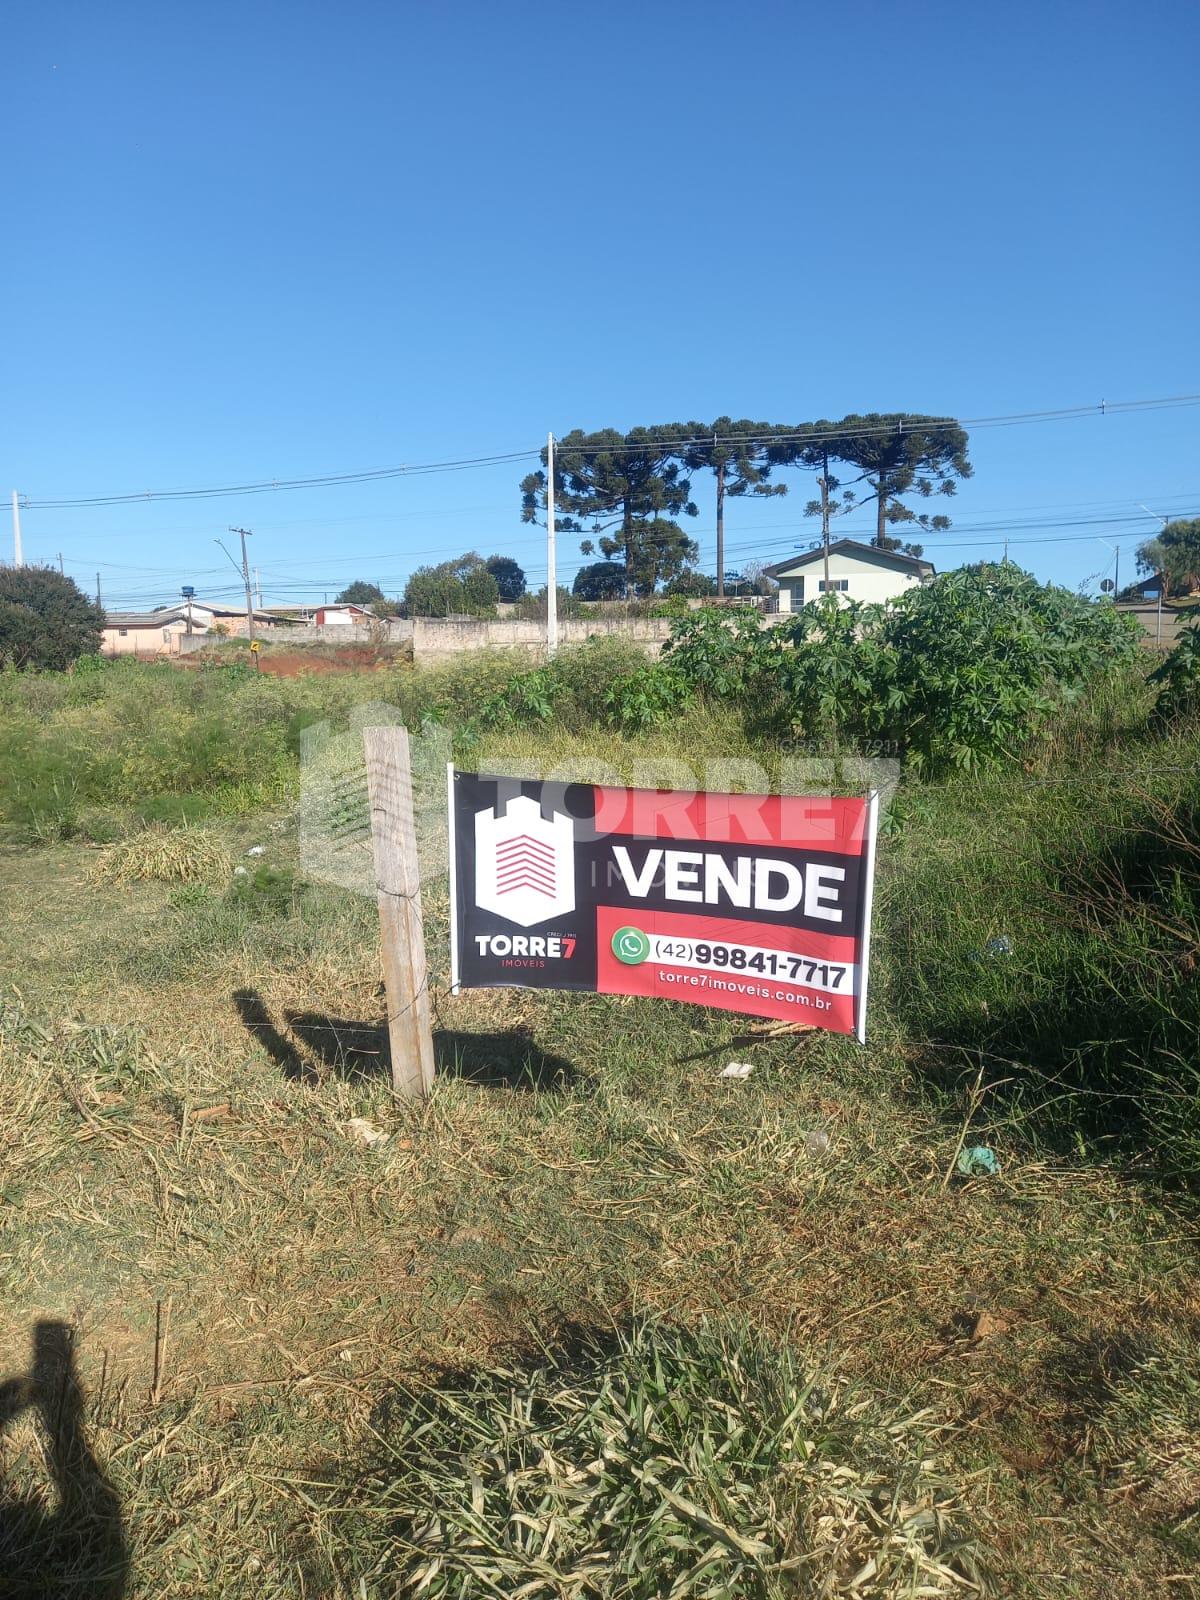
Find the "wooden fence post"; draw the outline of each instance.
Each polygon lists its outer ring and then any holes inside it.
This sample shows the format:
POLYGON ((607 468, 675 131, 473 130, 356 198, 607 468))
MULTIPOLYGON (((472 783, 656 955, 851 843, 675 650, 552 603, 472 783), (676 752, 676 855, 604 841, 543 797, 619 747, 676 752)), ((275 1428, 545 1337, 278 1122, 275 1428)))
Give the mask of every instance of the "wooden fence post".
POLYGON ((368 791, 380 919, 393 1088, 398 1095, 417 1096, 429 1092, 435 1074, 413 808, 408 732, 404 727, 385 726, 364 728, 368 791))

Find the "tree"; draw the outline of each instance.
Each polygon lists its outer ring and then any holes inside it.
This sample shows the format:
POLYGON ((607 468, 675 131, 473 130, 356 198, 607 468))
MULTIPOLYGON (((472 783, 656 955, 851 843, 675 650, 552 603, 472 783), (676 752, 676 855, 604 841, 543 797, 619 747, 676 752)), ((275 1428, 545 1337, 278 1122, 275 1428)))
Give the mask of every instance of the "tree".
POLYGON ((1169 521, 1158 536, 1140 546, 1136 555, 1138 571, 1159 574, 1165 578, 1168 593, 1187 596, 1200 588, 1200 518, 1169 521))
POLYGON ((464 574, 462 582, 464 609, 473 615, 494 617, 499 596, 499 587, 496 578, 483 564, 464 574))
POLYGON ((498 583, 477 552, 467 552, 462 556, 436 565, 417 568, 409 578, 405 591, 405 608, 409 616, 445 616, 460 613, 482 616, 494 615, 499 593, 498 583))
POLYGON ((513 558, 501 555, 492 555, 485 564, 486 569, 496 579, 499 600, 508 603, 518 602, 525 593, 527 585, 525 572, 513 558))
POLYGON ((361 607, 373 606, 385 599, 383 592, 377 585, 363 580, 356 580, 348 585, 343 591, 336 596, 336 604, 353 605, 361 607))
MULTIPOLYGON (((633 520, 628 530, 622 529, 621 536, 601 537, 597 544, 603 554, 624 567, 626 597, 645 597, 654 593, 660 582, 668 582, 686 570, 698 558, 698 547, 676 522, 664 519, 651 520, 638 518, 633 520)), ((593 554, 595 547, 590 539, 581 543, 583 554, 593 554)))
POLYGON ((99 650, 105 613, 81 592, 74 582, 49 566, 0 567, 0 664, 10 664, 18 668, 64 670, 84 654, 96 654, 99 650))
MULTIPOLYGON (((544 585, 535 593, 527 590, 516 603, 516 614, 519 619, 545 622, 547 617, 548 585, 544 585)), ((560 619, 576 617, 582 614, 583 610, 579 597, 562 586, 557 585, 556 613, 560 619)))
POLYGON ((707 598, 715 596, 719 593, 717 580, 713 577, 690 568, 671 579, 665 586, 665 593, 669 596, 682 596, 686 598, 707 598))
MULTIPOLYGON (((601 533, 618 526, 621 532, 610 541, 615 549, 621 550, 630 585, 635 571, 634 532, 636 522, 663 516, 696 515, 698 510, 690 498, 690 480, 682 474, 675 446, 665 442, 663 429, 637 428, 625 435, 612 428, 589 433, 576 429, 555 444, 555 505, 563 514, 557 519, 560 531, 601 533)), ((535 523, 546 502, 546 472, 544 466, 521 481, 522 521, 535 523)))
POLYGON ((688 471, 712 470, 716 480, 716 524, 717 596, 724 596, 724 521, 726 496, 758 495, 771 496, 786 494, 787 485, 767 482, 774 464, 767 444, 776 430, 769 424, 733 420, 723 415, 710 425, 692 422, 654 430, 658 435, 692 440, 683 448, 682 459, 688 471))
POLYGON ((572 591, 576 598, 590 602, 625 598, 627 577, 624 562, 601 561, 580 568, 575 575, 572 591))
MULTIPOLYGON (((914 414, 884 414, 850 415, 835 423, 819 422, 795 430, 800 437, 791 460, 820 471, 826 458, 858 468, 858 475, 845 483, 829 476, 829 493, 842 490, 840 510, 876 502, 876 532, 872 543, 883 549, 898 549, 903 541, 888 536, 887 525, 915 522, 926 531, 941 531, 952 526, 947 515, 916 512, 904 502, 904 496, 954 495, 957 481, 974 475, 967 454, 969 440, 966 432, 956 421, 914 414), (855 493, 854 484, 868 483, 871 492, 855 493)), ((821 504, 817 499, 806 506, 806 515, 820 514, 821 504)), ((911 554, 921 555, 921 546, 904 546, 911 554)))

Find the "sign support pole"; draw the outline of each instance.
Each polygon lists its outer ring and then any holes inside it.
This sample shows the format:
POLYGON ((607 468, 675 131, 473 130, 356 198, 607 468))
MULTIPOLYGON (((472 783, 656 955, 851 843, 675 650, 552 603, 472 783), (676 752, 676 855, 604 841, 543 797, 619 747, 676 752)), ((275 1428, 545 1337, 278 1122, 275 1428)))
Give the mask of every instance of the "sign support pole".
POLYGON ((364 728, 368 794, 382 939, 382 960, 387 1004, 392 1083, 397 1096, 414 1097, 429 1093, 434 1079, 434 1058, 413 809, 408 731, 404 727, 385 726, 364 728))

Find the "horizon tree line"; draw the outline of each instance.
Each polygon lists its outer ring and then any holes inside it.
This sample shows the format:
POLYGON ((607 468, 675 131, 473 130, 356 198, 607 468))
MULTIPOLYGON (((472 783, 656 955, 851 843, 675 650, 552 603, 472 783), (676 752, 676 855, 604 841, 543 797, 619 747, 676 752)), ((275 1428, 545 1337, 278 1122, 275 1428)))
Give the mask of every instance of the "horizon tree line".
MULTIPOLYGON (((954 495, 958 480, 973 476, 967 431, 954 419, 904 413, 872 413, 793 425, 718 418, 710 424, 691 421, 631 429, 573 430, 555 443, 555 500, 560 531, 585 533, 581 553, 606 556, 596 567, 623 568, 625 594, 646 593, 691 567, 699 552, 675 519, 699 514, 691 492, 694 475, 711 472, 715 491, 718 598, 725 594, 725 502, 731 497, 785 495, 789 485, 771 479, 774 472, 799 469, 817 473, 822 496, 806 502, 805 516, 820 515, 825 503, 833 517, 875 503, 877 528, 871 542, 880 548, 922 551, 889 534, 888 527, 913 523, 925 531, 943 531, 952 525, 947 515, 916 511, 906 500, 954 495)), ((520 482, 523 522, 537 522, 546 505, 546 454, 543 449, 541 467, 520 482)))

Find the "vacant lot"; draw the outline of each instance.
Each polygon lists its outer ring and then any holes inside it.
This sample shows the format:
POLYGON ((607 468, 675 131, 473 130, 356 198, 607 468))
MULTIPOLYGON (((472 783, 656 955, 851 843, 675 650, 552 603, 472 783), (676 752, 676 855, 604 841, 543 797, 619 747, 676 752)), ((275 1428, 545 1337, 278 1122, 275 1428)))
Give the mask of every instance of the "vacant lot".
POLYGON ((323 717, 344 728, 357 701, 390 701, 414 728, 431 715, 448 727, 465 765, 552 758, 631 773, 637 760, 742 756, 778 772, 782 745, 728 696, 691 701, 661 718, 604 713, 602 689, 643 669, 604 650, 583 657, 569 693, 499 657, 423 674, 401 664, 354 676, 260 680, 238 668, 188 672, 137 664, 0 685, 3 922, 0 926, 0 1378, 27 1373, 35 1324, 66 1324, 78 1367, 79 1431, 66 1459, 46 1442, 73 1417, 74 1389, 22 1409, 19 1383, 3 1390, 10 1554, 17 1593, 271 1596, 997 1593, 1129 1597, 1200 1592, 1200 1296, 1193 1191, 1200 1169, 1196 987, 1200 735, 1192 721, 1152 730, 1139 666, 1060 712, 1037 748, 991 772, 903 780, 890 804, 881 852, 871 1043, 789 1035, 690 1006, 509 991, 448 996, 445 882, 426 885, 440 1078, 427 1103, 397 1104, 388 1089, 374 904, 299 872, 296 818, 300 734, 323 717), (956 1175, 963 1142, 998 1152, 997 1176, 956 1175), (528 707, 514 722, 476 715, 497 692, 528 707), (744 1082, 719 1077, 731 1058, 754 1064, 744 1082), (139 850, 173 875, 138 877, 139 850))

